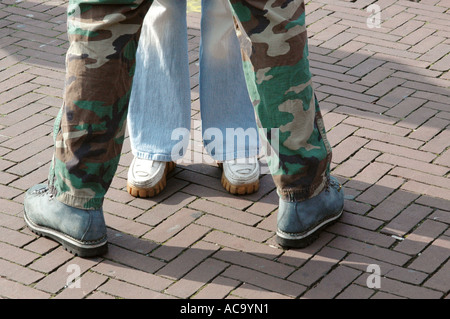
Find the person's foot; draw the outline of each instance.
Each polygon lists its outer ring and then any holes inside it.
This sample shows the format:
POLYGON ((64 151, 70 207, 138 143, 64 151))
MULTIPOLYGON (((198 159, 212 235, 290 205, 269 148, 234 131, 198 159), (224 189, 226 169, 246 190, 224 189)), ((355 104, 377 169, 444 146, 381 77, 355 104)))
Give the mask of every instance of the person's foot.
POLYGON ((259 189, 259 182, 260 168, 258 160, 255 156, 250 158, 238 159, 225 161, 219 164, 223 170, 221 181, 222 184, 225 189, 232 194, 237 194, 242 195, 254 193, 259 189))
POLYGON ((59 243, 67 250, 72 253, 81 257, 91 257, 101 255, 107 252, 107 242, 106 227, 102 209, 96 210, 85 210, 71 207, 62 203, 57 200, 49 193, 47 184, 38 184, 29 189, 25 194, 24 203, 24 219, 28 227, 36 234, 53 239, 59 243))
POLYGON ((132 162, 129 168, 128 173, 127 190, 132 196, 144 198, 156 196, 158 194, 166 187, 166 175, 175 168, 175 162, 165 162, 142 159, 135 157, 132 162))
POLYGON ((278 212, 277 223, 277 232, 276 241, 280 246, 288 248, 303 248, 309 245, 319 237, 320 230, 336 221, 342 215, 344 203, 344 193, 342 187, 335 177, 330 177, 330 181, 323 191, 316 196, 304 201, 298 202, 287 202, 281 199, 278 212))

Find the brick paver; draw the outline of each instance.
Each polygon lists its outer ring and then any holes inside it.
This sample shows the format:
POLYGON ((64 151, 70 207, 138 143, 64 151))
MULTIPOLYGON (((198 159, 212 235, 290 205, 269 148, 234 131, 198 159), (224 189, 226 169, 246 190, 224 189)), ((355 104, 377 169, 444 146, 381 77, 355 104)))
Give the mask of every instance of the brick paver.
MULTIPOLYGON (((52 150, 52 124, 61 103, 64 73, 64 55, 67 45, 65 30, 65 9, 68 1, 1 0, 0 8, 0 298, 278 298, 286 299, 299 298, 448 298, 450 287, 450 181, 450 37, 450 2, 446 0, 422 0, 418 2, 402 0, 325 0, 307 1, 311 67, 334 154, 332 170, 346 188, 345 211, 341 220, 324 231, 316 242, 305 249, 283 250, 275 242, 277 196, 270 175, 262 175, 260 192, 246 196, 230 196, 220 185, 220 169, 213 163, 181 163, 169 177, 167 189, 153 199, 135 199, 126 192, 126 172, 132 158, 127 137, 118 171, 104 205, 109 239, 109 252, 101 258, 83 259, 72 256, 51 240, 37 237, 27 229, 22 218, 23 195, 27 188, 46 179, 52 150), (370 14, 366 9, 371 3, 381 7, 381 28, 369 28, 366 22, 370 14), (378 265, 381 272, 380 287, 367 286, 371 274, 367 267, 372 264, 378 265), (79 288, 71 288, 68 278, 74 266, 78 271, 79 288)), ((188 17, 193 123, 197 141, 199 119, 198 60, 200 33, 199 1, 190 2, 188 17)), ((202 151, 198 144, 193 151, 202 151)))

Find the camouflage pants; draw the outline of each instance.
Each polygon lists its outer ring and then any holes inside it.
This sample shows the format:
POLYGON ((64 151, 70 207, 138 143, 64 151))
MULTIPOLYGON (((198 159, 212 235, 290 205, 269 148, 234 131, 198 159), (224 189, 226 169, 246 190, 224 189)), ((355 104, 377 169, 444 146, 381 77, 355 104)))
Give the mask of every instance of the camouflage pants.
MULTIPOLYGON (((68 34, 70 45, 66 57, 66 79, 63 105, 54 125, 55 150, 49 176, 49 185, 57 199, 70 206, 87 209, 100 208, 117 168, 124 139, 126 118, 135 65, 135 55, 140 32, 144 17, 151 5, 152 0, 70 0, 68 11, 68 34)), ((235 16, 236 28, 241 44, 245 77, 260 131, 269 142, 274 142, 273 132, 278 132, 276 150, 269 158, 269 166, 280 197, 286 200, 299 201, 312 197, 323 189, 328 180, 331 149, 327 140, 319 107, 313 91, 309 68, 307 38, 305 22, 305 6, 303 0, 230 0, 235 16)))

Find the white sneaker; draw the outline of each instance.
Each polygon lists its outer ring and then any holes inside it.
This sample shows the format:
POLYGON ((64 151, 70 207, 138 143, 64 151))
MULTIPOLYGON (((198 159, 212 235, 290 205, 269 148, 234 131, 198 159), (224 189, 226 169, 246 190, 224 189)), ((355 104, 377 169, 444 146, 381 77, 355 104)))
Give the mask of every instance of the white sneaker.
POLYGON ((255 156, 251 158, 239 159, 225 161, 222 163, 223 172, 221 180, 223 187, 232 194, 237 194, 242 195, 254 193, 259 189, 259 182, 260 168, 258 160, 255 156))
POLYGON ((166 177, 169 172, 173 170, 175 166, 175 162, 165 162, 142 159, 135 157, 130 166, 128 172, 127 190, 132 196, 144 198, 156 196, 158 194, 166 187, 166 177))

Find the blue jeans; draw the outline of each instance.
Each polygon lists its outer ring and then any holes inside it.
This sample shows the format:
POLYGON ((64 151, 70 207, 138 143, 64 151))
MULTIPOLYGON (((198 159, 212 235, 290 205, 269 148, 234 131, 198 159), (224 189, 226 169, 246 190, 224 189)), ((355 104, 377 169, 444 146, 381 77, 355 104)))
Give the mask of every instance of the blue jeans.
MULTIPOLYGON (((185 155, 191 123, 191 108, 186 11, 186 0, 155 0, 145 19, 137 50, 136 67, 129 107, 128 122, 132 152, 136 156, 140 158, 162 161, 176 160, 185 155)), ((234 29, 232 15, 228 0, 202 0, 202 10, 200 56, 200 103, 203 145, 214 160, 221 161, 258 155, 258 137, 254 109, 249 97, 242 68, 242 61, 239 42, 234 29)))

